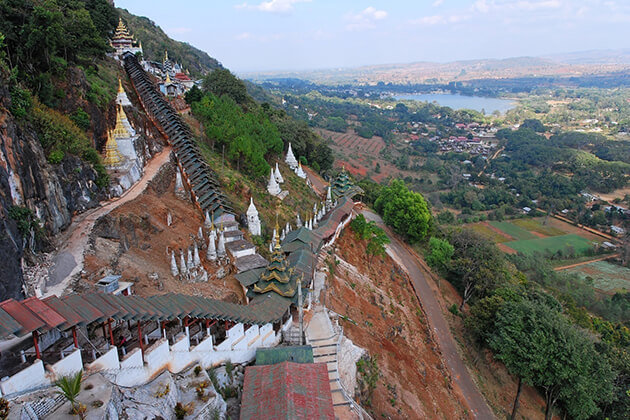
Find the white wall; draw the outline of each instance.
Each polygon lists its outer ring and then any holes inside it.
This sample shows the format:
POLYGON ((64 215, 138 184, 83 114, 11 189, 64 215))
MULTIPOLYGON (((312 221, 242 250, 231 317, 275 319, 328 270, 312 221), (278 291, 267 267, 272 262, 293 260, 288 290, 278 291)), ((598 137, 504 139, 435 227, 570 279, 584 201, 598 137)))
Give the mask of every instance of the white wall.
MULTIPOLYGON (((118 348, 114 347, 86 367, 88 373, 100 372, 110 380, 120 386, 138 386, 148 382, 166 368, 172 373, 177 373, 194 364, 200 364, 204 369, 229 361, 233 363, 246 363, 255 359, 256 349, 262 347, 273 347, 281 342, 281 334, 274 333, 272 324, 267 324, 261 327, 254 325, 245 331, 243 324, 238 323, 226 332, 226 340, 218 346, 213 346, 212 336, 207 337, 192 349, 188 335, 184 333, 179 334, 171 347, 166 339, 160 339, 146 350, 143 358, 140 348, 134 348, 119 362, 118 348)), ((32 365, 0 383, 0 389, 4 395, 25 391, 47 385, 52 385, 57 377, 74 373, 82 368, 81 351, 77 350, 51 367, 52 375, 46 375, 42 361, 38 360, 32 365)), ((290 326, 290 320, 286 325, 290 326)))
POLYGON ((50 380, 46 377, 43 362, 38 358, 32 365, 15 374, 8 379, 0 382, 0 389, 2 390, 2 394, 5 395, 21 392, 45 385, 50 384, 50 380))
POLYGON ((80 349, 76 349, 76 350, 59 361, 51 366, 50 368, 54 375, 54 377, 50 379, 54 381, 59 379, 64 376, 68 376, 73 375, 82 370, 83 368, 81 353, 80 349))

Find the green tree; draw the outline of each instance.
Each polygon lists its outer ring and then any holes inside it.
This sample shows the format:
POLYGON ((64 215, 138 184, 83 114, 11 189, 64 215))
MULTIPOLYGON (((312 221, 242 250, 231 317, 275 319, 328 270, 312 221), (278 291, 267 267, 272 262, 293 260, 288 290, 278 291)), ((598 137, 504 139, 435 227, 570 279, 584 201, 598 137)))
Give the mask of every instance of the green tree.
POLYGON ((432 267, 440 271, 445 271, 449 267, 451 259, 454 253, 454 247, 446 240, 434 237, 431 237, 429 241, 429 248, 430 250, 426 257, 426 262, 432 267))
POLYGON ((388 187, 384 187, 375 203, 375 208, 377 212, 383 216, 383 220, 389 225, 392 226, 395 232, 402 235, 411 242, 417 242, 423 240, 428 233, 432 225, 432 216, 427 203, 422 195, 416 192, 410 191, 402 180, 393 180, 388 187))
POLYGON ((232 98, 237 103, 241 105, 249 101, 249 96, 247 92, 246 86, 243 81, 234 76, 228 69, 218 68, 213 71, 206 76, 203 81, 203 89, 207 92, 219 97, 226 95, 232 98))
POLYGON ((194 85, 189 91, 185 93, 184 98, 187 104, 191 105, 192 103, 197 102, 201 100, 203 96, 203 92, 196 86, 198 85, 194 85))
POLYGON ((520 378, 512 414, 512 420, 516 415, 522 383, 533 385, 543 389, 546 401, 545 420, 551 419, 554 406, 560 402, 568 414, 574 419, 587 419, 599 410, 597 403, 611 400, 613 374, 609 364, 597 353, 591 340, 568 322, 564 316, 543 301, 526 299, 519 302, 506 302, 498 312, 493 335, 489 338, 489 345, 499 360, 503 361, 510 372, 520 378))

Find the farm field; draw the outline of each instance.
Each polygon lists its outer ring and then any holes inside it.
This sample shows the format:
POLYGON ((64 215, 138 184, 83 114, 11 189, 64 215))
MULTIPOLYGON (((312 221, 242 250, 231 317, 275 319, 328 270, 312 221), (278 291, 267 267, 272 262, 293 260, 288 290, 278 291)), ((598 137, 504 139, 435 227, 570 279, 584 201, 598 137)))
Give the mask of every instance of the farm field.
POLYGON ((509 236, 502 233, 502 231, 490 225, 486 222, 482 222, 480 223, 476 223, 469 226, 472 230, 483 236, 488 239, 498 244, 510 241, 513 239, 509 236))
POLYGON ((518 252, 525 254, 532 254, 536 252, 549 252, 554 253, 572 246, 577 256, 583 254, 592 248, 592 242, 585 238, 574 234, 558 236, 525 240, 520 240, 506 243, 506 245, 518 252))
POLYGON ((321 129, 315 130, 325 139, 331 138, 334 144, 346 150, 353 150, 368 153, 376 157, 380 151, 385 147, 385 143, 381 137, 375 136, 370 139, 364 138, 354 133, 354 130, 350 129, 346 132, 342 133, 321 129))
POLYGON ((525 218, 521 219, 516 219, 510 222, 526 230, 531 232, 535 232, 545 236, 557 236, 566 234, 567 232, 557 228, 549 225, 550 224, 544 225, 542 224, 542 220, 538 218, 533 219, 531 218, 525 218))
POLYGON ((600 261, 565 270, 567 272, 574 273, 583 279, 589 277, 593 279, 593 286, 597 289, 607 292, 613 293, 619 291, 630 290, 630 269, 604 261, 600 261))
POLYGON ((517 241, 533 239, 537 238, 537 236, 525 229, 510 222, 503 222, 491 221, 490 225, 500 230, 513 238, 517 241))

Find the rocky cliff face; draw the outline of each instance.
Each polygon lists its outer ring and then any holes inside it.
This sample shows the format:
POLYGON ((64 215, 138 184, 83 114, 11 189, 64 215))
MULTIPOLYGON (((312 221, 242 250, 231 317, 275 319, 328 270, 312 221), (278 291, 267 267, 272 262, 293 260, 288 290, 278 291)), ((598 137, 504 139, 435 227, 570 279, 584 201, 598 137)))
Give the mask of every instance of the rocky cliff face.
MULTIPOLYGON (((53 165, 48 163, 36 133, 28 123, 18 123, 8 111, 11 100, 7 86, 2 84, 0 88, 0 257, 3 261, 0 265, 0 299, 21 296, 22 279, 21 258, 27 245, 18 229, 17 223, 9 217, 9 209, 14 206, 28 207, 41 220, 44 230, 45 236, 54 236, 70 224, 72 215, 98 205, 100 196, 98 188, 95 184, 96 174, 92 167, 75 157, 67 156, 61 164, 53 165)), ((41 239, 33 242, 36 249, 41 249, 45 242, 41 239)))

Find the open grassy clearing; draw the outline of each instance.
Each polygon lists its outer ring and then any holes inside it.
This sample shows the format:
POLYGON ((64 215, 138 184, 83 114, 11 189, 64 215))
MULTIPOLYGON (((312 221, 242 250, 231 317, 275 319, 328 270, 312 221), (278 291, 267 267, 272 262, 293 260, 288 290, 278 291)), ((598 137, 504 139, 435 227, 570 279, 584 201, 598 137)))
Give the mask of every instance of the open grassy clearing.
POLYGON ((530 232, 536 232, 546 236, 554 236, 565 235, 567 232, 552 226, 548 225, 543 225, 541 219, 537 218, 525 218, 521 219, 516 219, 510 222, 530 232))
POLYGON ((537 236, 522 228, 510 222, 503 222, 493 221, 489 224, 500 230, 513 238, 517 241, 525 240, 529 240, 537 238, 537 236))
POLYGON ((630 290, 630 269, 604 261, 599 261, 578 267, 566 270, 566 272, 575 273, 583 279, 587 279, 589 277, 593 279, 593 286, 597 289, 602 290, 607 292, 626 291, 630 290))
POLYGON ((487 225, 483 223, 477 223, 467 226, 467 227, 478 233, 487 239, 496 243, 503 243, 507 242, 512 239, 506 235, 503 235, 495 230, 494 230, 487 225))
POLYGON ((532 254, 536 252, 549 252, 554 253, 560 250, 564 250, 570 247, 572 247, 576 255, 583 255, 593 246, 592 242, 580 236, 573 234, 544 238, 514 241, 506 244, 506 245, 515 250, 524 254, 532 254))

